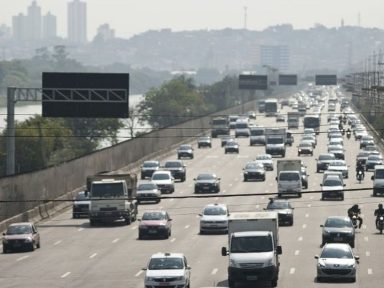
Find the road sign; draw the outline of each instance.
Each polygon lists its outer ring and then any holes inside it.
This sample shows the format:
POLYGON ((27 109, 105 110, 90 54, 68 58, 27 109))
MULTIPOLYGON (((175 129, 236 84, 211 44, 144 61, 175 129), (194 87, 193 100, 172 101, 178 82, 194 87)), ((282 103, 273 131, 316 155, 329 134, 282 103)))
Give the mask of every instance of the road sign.
POLYGON ((337 76, 335 75, 331 75, 331 74, 329 75, 316 75, 315 80, 315 84, 318 85, 337 85, 337 76))
POLYGON ((295 74, 280 74, 279 77, 279 85, 297 85, 297 75, 295 74))
POLYGON ((241 74, 239 76, 239 89, 250 90, 267 90, 268 88, 268 79, 267 75, 263 75, 241 74))

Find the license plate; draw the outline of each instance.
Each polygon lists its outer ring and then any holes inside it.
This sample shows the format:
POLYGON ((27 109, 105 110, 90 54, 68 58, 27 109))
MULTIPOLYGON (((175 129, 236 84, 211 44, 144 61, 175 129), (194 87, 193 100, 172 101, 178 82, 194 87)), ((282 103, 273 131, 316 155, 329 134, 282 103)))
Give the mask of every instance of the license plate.
POLYGON ((256 275, 250 275, 245 277, 247 278, 245 279, 252 281, 253 280, 257 280, 258 278, 258 276, 256 275))
POLYGON ((341 241, 344 239, 341 237, 335 237, 334 240, 337 241, 341 241))
POLYGON ((152 234, 154 234, 158 232, 155 230, 149 230, 148 232, 152 234))
POLYGON ((169 286, 170 284, 170 282, 162 282, 158 284, 161 286, 169 286))

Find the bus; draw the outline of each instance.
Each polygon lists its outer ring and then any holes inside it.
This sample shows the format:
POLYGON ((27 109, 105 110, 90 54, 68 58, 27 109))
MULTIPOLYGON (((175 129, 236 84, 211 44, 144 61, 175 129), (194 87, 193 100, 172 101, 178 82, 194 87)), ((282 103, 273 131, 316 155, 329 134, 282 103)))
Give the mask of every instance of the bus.
POLYGON ((265 109, 266 117, 276 116, 278 112, 278 100, 274 98, 270 98, 265 100, 265 109))
POLYGON ((321 119, 319 115, 306 115, 308 116, 304 116, 303 123, 304 128, 313 128, 318 136, 319 133, 320 131, 320 119, 321 119))

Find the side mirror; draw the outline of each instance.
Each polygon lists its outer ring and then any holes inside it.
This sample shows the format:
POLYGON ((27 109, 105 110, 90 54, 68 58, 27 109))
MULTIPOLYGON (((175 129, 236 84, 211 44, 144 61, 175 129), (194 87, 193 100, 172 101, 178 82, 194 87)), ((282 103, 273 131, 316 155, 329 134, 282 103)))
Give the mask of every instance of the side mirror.
POLYGON ((221 251, 221 255, 223 256, 227 256, 228 255, 228 251, 227 251, 226 247, 222 247, 221 251))
POLYGON ((344 188, 346 185, 347 184, 343 184, 344 188))
POLYGON ((322 187, 323 185, 321 182, 320 186, 322 187))
POLYGON ((359 262, 360 257, 356 255, 355 257, 354 255, 354 257, 358 264, 359 262))
POLYGON ((7 234, 5 232, 1 234, 4 236, 7 234))
POLYGON ((374 175, 372 175, 371 178, 371 180, 374 180, 374 175))
POLYGON ((277 255, 281 255, 282 253, 282 247, 280 246, 278 246, 277 245, 276 250, 277 255))
POLYGON ((314 256, 315 259, 319 259, 319 256, 317 255, 314 256))
POLYGON ((137 219, 138 222, 139 220, 139 222, 143 220, 141 219, 137 219))
POLYGON ((141 269, 144 271, 146 271, 148 269, 145 267, 141 269))
POLYGON ((199 212, 198 216, 202 216, 201 212, 200 214, 199 212))
POLYGON ((323 223, 322 225, 321 223, 320 227, 324 227, 323 223))
POLYGON ((186 266, 187 271, 188 270, 190 270, 193 269, 189 266, 186 266))
POLYGON ((194 181, 196 181, 196 178, 193 178, 194 181))

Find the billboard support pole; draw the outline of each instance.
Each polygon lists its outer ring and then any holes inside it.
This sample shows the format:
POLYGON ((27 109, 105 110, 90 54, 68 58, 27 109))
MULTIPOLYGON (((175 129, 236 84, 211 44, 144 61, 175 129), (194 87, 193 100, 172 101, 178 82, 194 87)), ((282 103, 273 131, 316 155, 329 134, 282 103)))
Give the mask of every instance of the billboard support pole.
POLYGON ((15 114, 15 95, 16 87, 7 87, 7 111, 6 146, 6 175, 11 175, 15 174, 15 118, 14 120, 15 114))

